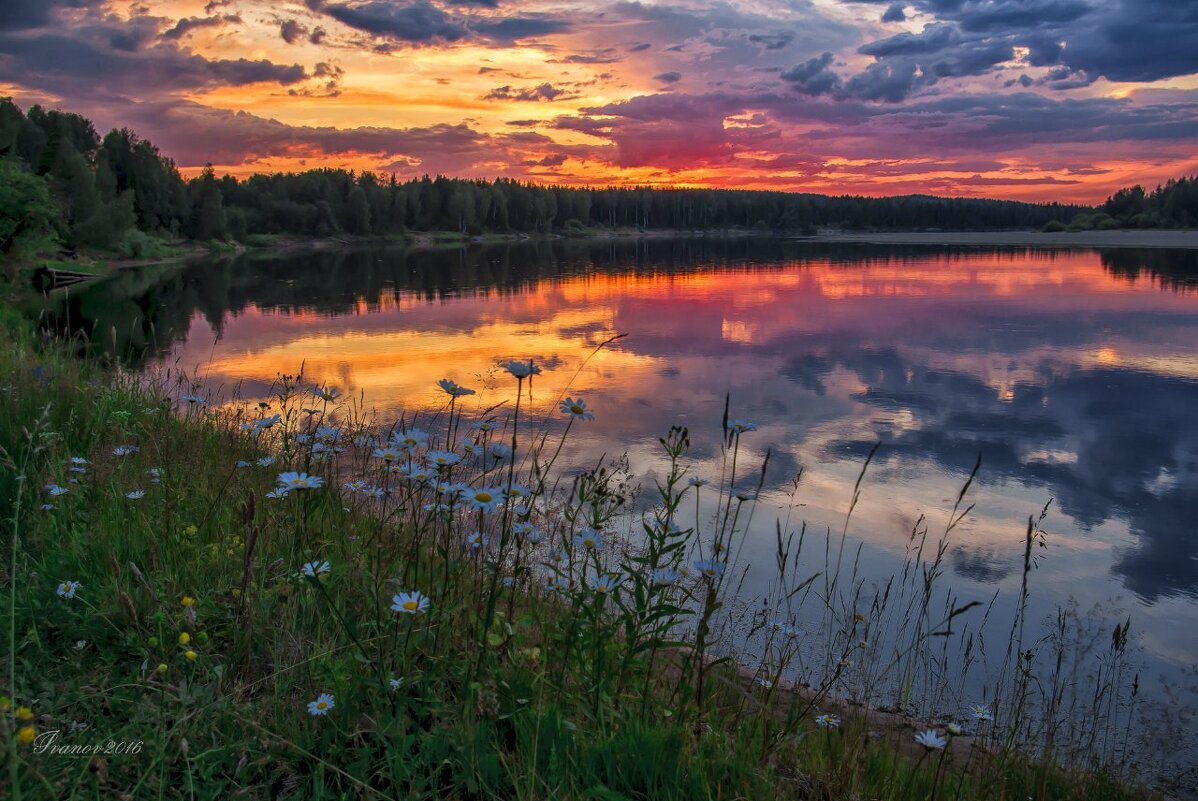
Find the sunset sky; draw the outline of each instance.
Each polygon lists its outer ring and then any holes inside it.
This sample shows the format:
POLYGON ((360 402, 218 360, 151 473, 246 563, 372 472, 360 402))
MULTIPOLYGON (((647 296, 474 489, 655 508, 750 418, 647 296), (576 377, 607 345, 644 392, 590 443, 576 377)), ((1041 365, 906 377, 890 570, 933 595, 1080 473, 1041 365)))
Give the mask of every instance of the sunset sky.
POLYGON ((0 5, 0 94, 77 111, 93 118, 100 130, 130 126, 191 174, 208 162, 233 174, 333 166, 414 175, 507 176, 548 183, 708 186, 887 195, 909 192, 1095 202, 1130 182, 1150 185, 1198 170, 1198 3, 1193 0, 730 0, 726 2, 571 2, 567 0, 165 0, 137 3, 96 0, 1 0, 0 5))

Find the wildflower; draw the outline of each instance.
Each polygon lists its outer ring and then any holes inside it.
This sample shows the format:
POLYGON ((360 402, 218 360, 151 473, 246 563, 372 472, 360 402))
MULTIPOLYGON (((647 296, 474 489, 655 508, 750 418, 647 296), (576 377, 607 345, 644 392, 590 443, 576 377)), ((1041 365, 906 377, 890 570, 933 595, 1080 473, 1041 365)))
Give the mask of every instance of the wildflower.
POLYGON ((77 591, 81 586, 81 583, 76 581, 64 581, 59 584, 57 588, 57 594, 66 599, 73 599, 77 591))
POLYGON ((493 421, 485 421, 474 424, 474 428, 479 431, 484 433, 489 432, 495 429, 496 425, 493 421))
POLYGON ((69 459, 70 463, 75 466, 85 466, 89 464, 89 461, 84 457, 80 457, 74 456, 69 459))
POLYGON ((436 514, 448 512, 450 508, 447 504, 430 502, 423 505, 422 510, 428 513, 436 514))
POLYGON ((130 500, 139 500, 145 497, 145 491, 137 490, 126 493, 126 498, 130 500))
POLYGON ((190 634, 187 632, 181 632, 178 637, 178 641, 180 645, 185 646, 190 644, 191 638, 190 634))
POLYGON ((323 716, 335 706, 334 697, 331 693, 321 693, 315 700, 308 703, 308 710, 311 715, 318 716, 323 716))
POLYGON ((196 661, 198 655, 194 650, 190 650, 190 649, 185 651, 183 655, 187 660, 192 662, 196 661))
POLYGON ((314 489, 323 486, 324 482, 323 478, 316 476, 311 476, 306 473, 294 472, 286 472, 278 475, 278 483, 289 491, 296 490, 314 489))
POLYGON ((483 533, 476 531, 467 537, 466 543, 471 549, 476 550, 486 546, 489 542, 489 538, 483 533))
POLYGON ((84 475, 88 472, 87 468, 81 466, 73 465, 68 468, 68 472, 75 474, 84 475))
POLYGON ((541 368, 535 365, 531 359, 526 362, 516 361, 510 361, 500 365, 512 375, 518 379, 522 379, 536 375, 541 374, 541 368))
POLYGON ((76 641, 74 646, 75 650, 81 651, 85 649, 88 644, 86 640, 81 639, 76 641))
POLYGON ((841 721, 838 716, 833 714, 823 714, 816 716, 815 721, 816 725, 825 729, 839 729, 841 721))
POLYGON ((17 742, 21 745, 28 745, 34 741, 37 735, 36 730, 33 726, 27 725, 20 728, 17 733, 17 742))
POLYGON ((428 434, 420 429, 412 428, 405 432, 396 432, 392 434, 392 440, 395 444, 400 446, 409 450, 424 446, 428 440, 428 434))
POLYGON ((971 712, 975 720, 982 721, 990 721, 994 718, 989 707, 985 705, 976 705, 971 708, 971 712))
POLYGON ((963 729, 961 725, 955 722, 950 722, 946 727, 948 734, 955 736, 959 736, 963 733, 963 729))
POLYGON ((374 436, 366 434, 361 434, 354 437, 352 441, 355 447, 362 448, 366 448, 371 447, 377 444, 377 440, 374 436))
POLYGON ((561 412, 572 417, 572 419, 577 419, 585 421, 594 421, 594 415, 587 408, 585 401, 580 398, 576 400, 568 396, 561 402, 559 407, 561 412))
POLYGON ((315 397, 327 403, 336 401, 341 395, 340 391, 334 387, 330 386, 317 386, 312 389, 311 394, 315 397))
POLYGON ((163 473, 163 469, 156 467, 152 467, 147 472, 150 478, 152 484, 160 484, 163 473))
POLYGON ((454 398, 475 394, 475 390, 466 388, 459 385, 451 379, 445 378, 437 382, 441 389, 454 398))
POLYGON ((34 714, 30 708, 26 706, 19 706, 14 714, 15 719, 20 722, 28 722, 33 720, 34 714))
POLYGON ((466 488, 462 493, 462 498, 478 511, 487 512, 494 511, 502 499, 502 491, 498 489, 482 487, 484 488, 466 488))
POLYGON ((766 689, 772 689, 774 685, 773 681, 765 677, 757 677, 753 680, 756 684, 766 689))
POLYGON ((561 585, 556 577, 551 576, 546 579, 545 587, 548 592, 556 592, 561 589, 561 585))
POLYGON ((281 414, 276 414, 253 421, 253 427, 260 432, 269 429, 280 422, 282 418, 281 414))
POLYGON ((413 592, 402 592, 394 596, 392 600, 391 608, 394 612, 415 615, 427 611, 429 607, 429 599, 417 590, 413 592))
POLYGON ((533 531, 534 526, 531 522, 525 521, 512 523, 511 532, 518 537, 523 538, 533 531))
POLYGON ((181 600, 181 605, 185 607, 193 607, 195 604, 195 598, 188 596, 184 596, 181 600))
POLYGON ((436 469, 451 467, 461 461, 462 457, 458 454, 451 451, 431 451, 426 454, 427 461, 436 469))
POLYGON ((341 436, 341 429, 335 426, 318 426, 315 433, 316 438, 327 443, 335 443, 339 441, 341 436))
POLYGON ((935 730, 928 729, 915 735, 915 741, 928 751, 944 749, 947 744, 947 740, 939 735, 935 730))
POLYGON ((512 449, 508 446, 501 443, 492 443, 490 446, 490 456, 497 461, 510 458, 512 455, 512 449))
POLYGON ((467 442, 462 445, 463 452, 467 455, 475 456, 483 452, 482 446, 472 442, 467 442))
POLYGON ((666 567, 654 569, 651 574, 651 580, 654 585, 671 585, 679 581, 681 577, 680 573, 675 569, 666 567))
POLYGON ((389 685, 392 691, 397 690, 403 685, 404 680, 401 676, 400 678, 391 678, 389 681, 389 685))
POLYGON ((725 569, 725 563, 712 559, 696 560, 693 566, 705 577, 711 579, 721 577, 725 569))
POLYGON ((607 594, 613 592, 622 581, 622 577, 618 574, 603 574, 591 578, 590 585, 595 592, 601 594, 607 594))
POLYGON ((573 546, 596 550, 602 549, 604 544, 600 533, 592 528, 583 527, 573 538, 573 546))
POLYGON ((237 469, 245 469, 251 467, 251 462, 244 460, 239 460, 236 465, 237 469))
POLYGON ((309 562, 304 565, 301 572, 305 577, 315 578, 321 575, 329 573, 331 569, 329 561, 325 560, 320 562, 314 561, 309 562))
POLYGON ((56 508, 53 504, 47 503, 40 506, 40 510, 44 512, 48 512, 53 510, 56 508))
POLYGON ((121 445, 113 448, 112 453, 118 457, 124 457, 139 452, 140 448, 135 445, 121 445))
POLYGON ((268 467, 272 465, 275 461, 275 457, 267 455, 256 460, 256 464, 260 467, 268 467))
POLYGON ((169 668, 166 663, 160 663, 157 667, 157 672, 163 674, 167 672, 169 668))
POLYGON ((279 499, 288 497, 288 489, 281 487, 275 489, 264 493, 264 497, 271 499, 279 499))
POLYGON ((728 430, 732 431, 737 434, 741 434, 758 430, 755 423, 749 421, 736 419, 738 420, 732 420, 728 425, 728 430))
POLYGON ((428 483, 436 480, 436 472, 429 468, 417 466, 412 466, 397 468, 393 466, 391 470, 408 480, 418 484, 428 483))
POLYGON ((527 486, 516 484, 512 484, 509 488, 505 489, 504 494, 508 500, 528 499, 531 495, 531 491, 527 486))
POLYGON ((68 493, 70 489, 54 484, 49 484, 45 486, 46 492, 52 497, 57 497, 68 493))
POLYGON ((768 627, 771 633, 784 633, 787 628, 786 624, 776 620, 769 623, 768 627))
POLYGON ((688 484, 690 487, 699 488, 708 485, 710 482, 706 479, 701 478, 699 477, 693 476, 688 480, 688 484))
POLYGON ((387 446, 374 449, 371 457, 380 459, 388 463, 397 461, 403 458, 403 453, 398 447, 392 446, 387 446))

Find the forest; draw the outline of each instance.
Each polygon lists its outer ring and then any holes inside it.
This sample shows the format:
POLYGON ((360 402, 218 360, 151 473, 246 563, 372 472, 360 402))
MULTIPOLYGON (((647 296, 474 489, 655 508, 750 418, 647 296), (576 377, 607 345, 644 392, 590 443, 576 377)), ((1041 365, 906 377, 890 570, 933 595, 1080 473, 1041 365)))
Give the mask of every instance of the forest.
POLYGON ((1192 178, 1179 180, 1148 194, 1140 187, 1117 192, 1100 210, 1073 205, 911 195, 896 197, 832 196, 771 191, 618 187, 584 188, 530 184, 504 178, 478 180, 426 176, 402 181, 394 175, 324 169, 237 178, 217 175, 210 166, 189 180, 150 142, 123 128, 100 136, 91 121, 76 113, 31 106, 26 113, 8 98, 0 99, 0 255, 43 252, 51 248, 93 248, 135 257, 145 255, 165 239, 251 241, 255 236, 398 236, 412 232, 442 231, 463 234, 583 234, 598 227, 673 230, 754 229, 764 231, 812 231, 818 228, 893 230, 934 228, 956 230, 1030 229, 1078 219, 1148 227, 1190 226, 1198 223, 1198 186, 1192 178))

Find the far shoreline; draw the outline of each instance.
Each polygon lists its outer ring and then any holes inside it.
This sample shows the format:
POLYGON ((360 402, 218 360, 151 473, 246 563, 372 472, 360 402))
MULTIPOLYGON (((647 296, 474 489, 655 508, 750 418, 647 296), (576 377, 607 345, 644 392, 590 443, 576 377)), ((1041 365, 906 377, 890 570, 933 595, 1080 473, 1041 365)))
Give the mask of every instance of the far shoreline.
POLYGON ((935 231, 859 233, 855 232, 831 232, 793 238, 803 242, 949 246, 1076 247, 1087 248, 1143 248, 1198 249, 1198 230, 1124 230, 1057 232, 1028 231, 995 231, 961 232, 935 231))

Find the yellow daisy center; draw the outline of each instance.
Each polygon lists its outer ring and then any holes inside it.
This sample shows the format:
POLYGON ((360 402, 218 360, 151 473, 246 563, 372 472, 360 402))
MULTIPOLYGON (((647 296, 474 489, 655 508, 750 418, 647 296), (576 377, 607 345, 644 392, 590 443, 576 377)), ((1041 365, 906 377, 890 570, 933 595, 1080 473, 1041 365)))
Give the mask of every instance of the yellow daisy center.
POLYGON ((415 600, 408 600, 403 603, 403 609, 410 611, 416 611, 418 608, 418 602, 415 600))
POLYGON ((576 404, 570 407, 571 411, 575 414, 580 414, 583 412, 583 408, 576 404))
POLYGON ((493 497, 490 493, 486 492, 478 492, 475 496, 476 500, 483 503, 487 503, 492 501, 493 497))
POLYGON ((323 701, 318 701, 316 705, 317 709, 326 709, 328 705, 327 702, 323 701))
POLYGON ((292 486, 300 486, 306 483, 304 479, 296 478, 291 481, 292 486))

